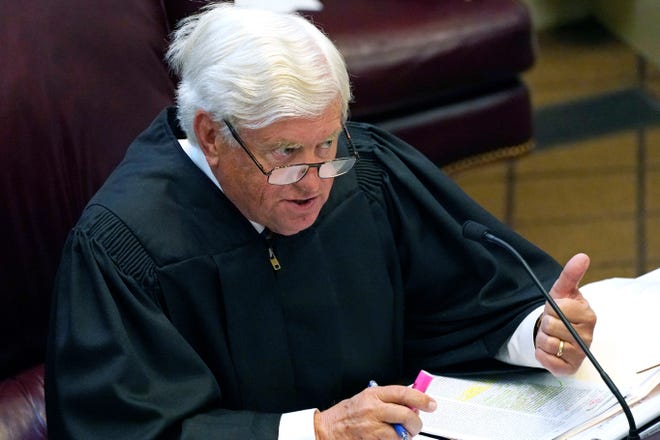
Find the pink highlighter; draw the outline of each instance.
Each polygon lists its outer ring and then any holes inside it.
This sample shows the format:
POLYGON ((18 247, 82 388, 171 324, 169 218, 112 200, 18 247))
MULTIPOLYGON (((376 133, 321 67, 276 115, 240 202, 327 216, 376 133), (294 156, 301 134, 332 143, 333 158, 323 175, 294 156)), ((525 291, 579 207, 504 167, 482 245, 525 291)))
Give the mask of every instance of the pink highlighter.
POLYGON ((432 375, 424 370, 420 370, 420 371, 411 388, 418 390, 425 393, 429 385, 433 379, 433 375, 432 375))

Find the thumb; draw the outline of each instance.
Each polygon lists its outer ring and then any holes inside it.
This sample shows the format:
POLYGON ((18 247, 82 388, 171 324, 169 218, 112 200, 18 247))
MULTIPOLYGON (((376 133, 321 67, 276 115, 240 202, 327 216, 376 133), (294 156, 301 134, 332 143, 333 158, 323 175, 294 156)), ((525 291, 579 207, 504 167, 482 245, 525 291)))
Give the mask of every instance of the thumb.
POLYGON ((579 253, 574 256, 567 262, 558 278, 555 282, 549 294, 555 299, 566 298, 577 298, 581 295, 578 289, 579 284, 589 267, 590 263, 589 257, 583 253, 579 253))

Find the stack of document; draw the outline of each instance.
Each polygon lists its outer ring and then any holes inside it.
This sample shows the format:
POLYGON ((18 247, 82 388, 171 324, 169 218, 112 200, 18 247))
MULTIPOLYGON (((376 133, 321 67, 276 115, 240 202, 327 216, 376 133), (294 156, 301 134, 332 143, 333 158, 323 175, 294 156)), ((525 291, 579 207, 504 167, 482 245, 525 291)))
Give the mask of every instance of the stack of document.
MULTIPOLYGON (((433 436, 461 440, 534 439, 538 440, 607 438, 612 439, 624 437, 628 431, 628 423, 618 403, 589 361, 585 362, 575 375, 568 377, 555 377, 546 372, 537 372, 464 378, 436 376, 426 392, 438 401, 438 408, 433 414, 419 413, 424 423, 423 433, 433 436)), ((583 286, 581 290, 597 314, 598 320, 591 349, 593 353, 624 396, 631 407, 638 429, 660 415, 660 268, 636 279, 610 279, 583 286)))

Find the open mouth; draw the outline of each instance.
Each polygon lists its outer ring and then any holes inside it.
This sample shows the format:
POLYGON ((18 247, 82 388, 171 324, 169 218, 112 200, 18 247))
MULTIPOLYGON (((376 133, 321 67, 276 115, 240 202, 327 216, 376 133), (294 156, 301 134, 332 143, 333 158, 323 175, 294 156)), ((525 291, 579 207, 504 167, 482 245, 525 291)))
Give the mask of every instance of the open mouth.
POLYGON ((312 198, 308 198, 310 199, 297 200, 293 200, 294 203, 300 206, 303 206, 311 204, 314 199, 312 198))

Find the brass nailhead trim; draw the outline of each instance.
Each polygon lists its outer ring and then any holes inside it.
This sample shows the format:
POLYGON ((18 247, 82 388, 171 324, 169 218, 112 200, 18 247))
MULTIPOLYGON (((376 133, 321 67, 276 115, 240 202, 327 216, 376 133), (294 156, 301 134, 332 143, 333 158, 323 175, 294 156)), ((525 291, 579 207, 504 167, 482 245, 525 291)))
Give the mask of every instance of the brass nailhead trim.
POLYGON ((496 150, 472 156, 458 160, 443 167, 442 168, 445 173, 451 175, 475 167, 506 159, 518 157, 528 153, 534 148, 534 144, 533 140, 530 140, 518 145, 500 148, 496 150))

